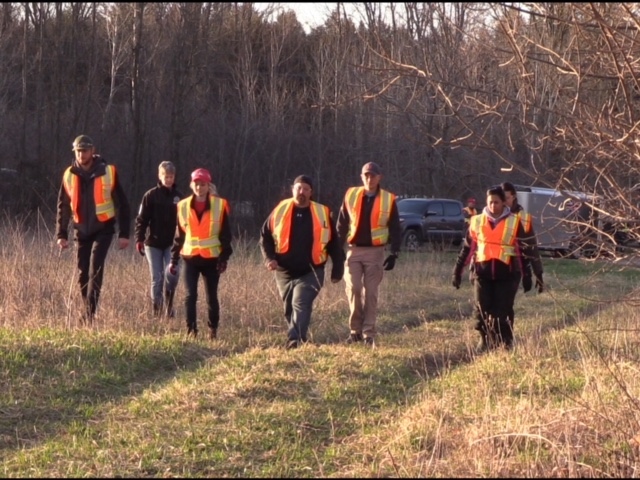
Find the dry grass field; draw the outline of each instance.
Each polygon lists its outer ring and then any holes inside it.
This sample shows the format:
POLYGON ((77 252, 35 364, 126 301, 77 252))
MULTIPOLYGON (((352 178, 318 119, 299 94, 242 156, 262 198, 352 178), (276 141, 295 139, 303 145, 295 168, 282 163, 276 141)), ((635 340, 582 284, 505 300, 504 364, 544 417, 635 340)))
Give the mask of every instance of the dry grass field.
MULTIPOLYGON (((516 349, 475 355, 476 337, 471 316, 471 288, 466 277, 459 291, 449 285, 455 252, 403 253, 393 271, 386 273, 380 292, 379 341, 376 350, 346 345, 348 309, 343 284, 326 283, 315 305, 311 343, 291 352, 284 349, 286 327, 272 274, 262 266, 256 242, 239 240, 219 287, 222 313, 218 341, 186 339, 182 283, 177 294, 177 318, 159 321, 151 316, 147 262, 132 249, 109 252, 102 299, 94 326, 78 325, 79 302, 74 250, 59 254, 53 242, 52 226, 40 221, 31 226, 4 217, 1 224, 0 263, 3 273, 0 285, 0 475, 7 477, 604 477, 638 477, 640 439, 640 339, 637 288, 640 271, 612 263, 544 258, 547 293, 519 293, 516 302, 516 349)), ((204 327, 205 305, 201 286, 199 326, 204 327)))

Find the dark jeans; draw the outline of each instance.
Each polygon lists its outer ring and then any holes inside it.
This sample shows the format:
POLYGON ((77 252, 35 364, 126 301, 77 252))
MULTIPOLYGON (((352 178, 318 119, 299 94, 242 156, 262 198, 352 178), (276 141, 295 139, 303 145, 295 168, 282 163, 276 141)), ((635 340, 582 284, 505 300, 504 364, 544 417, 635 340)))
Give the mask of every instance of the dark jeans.
POLYGON ((79 270, 79 282, 82 298, 89 318, 93 317, 96 311, 102 287, 105 261, 113 238, 113 233, 98 233, 83 239, 76 239, 77 245, 77 266, 79 270))
POLYGON ((492 280, 480 278, 476 278, 474 284, 474 294, 477 322, 476 329, 480 331, 483 336, 487 336, 495 346, 500 343, 511 345, 513 341, 513 331, 510 317, 520 279, 519 275, 503 280, 492 280))
POLYGON ((313 303, 323 285, 324 279, 324 266, 315 269, 301 277, 292 279, 283 272, 276 271, 276 279, 277 287, 281 297, 284 302, 284 312, 288 327, 288 340, 292 340, 307 341, 307 336, 310 323, 313 303))
POLYGON ((198 296, 198 281, 201 274, 205 281, 205 292, 208 309, 208 325, 210 329, 217 329, 219 324, 220 308, 218 297, 218 287, 220 275, 217 269, 217 261, 212 261, 205 264, 193 264, 185 259, 184 275, 184 279, 187 292, 185 298, 186 316, 187 326, 189 330, 197 331, 197 317, 196 308, 198 296))

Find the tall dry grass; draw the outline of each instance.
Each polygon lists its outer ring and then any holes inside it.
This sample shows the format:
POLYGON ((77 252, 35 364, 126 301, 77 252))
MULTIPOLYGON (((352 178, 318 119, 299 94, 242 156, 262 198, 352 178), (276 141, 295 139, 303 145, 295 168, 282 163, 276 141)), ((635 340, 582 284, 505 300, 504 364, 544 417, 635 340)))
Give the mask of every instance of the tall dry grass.
MULTIPOLYGON (((74 250, 58 253, 49 222, 2 219, 0 259, 5 276, 0 284, 0 385, 0 457, 3 476, 73 476, 408 477, 637 477, 640 442, 640 344, 636 287, 640 274, 633 266, 604 262, 544 259, 547 293, 518 295, 516 307, 516 350, 476 356, 469 283, 456 290, 449 284, 455 251, 402 254, 395 271, 386 273, 380 290, 379 347, 374 350, 346 346, 348 309, 343 284, 326 283, 316 301, 312 325, 313 344, 292 352, 283 349, 286 327, 273 275, 264 268, 255 241, 240 238, 219 287, 222 314, 219 341, 186 340, 182 284, 178 293, 176 319, 158 320, 151 316, 147 262, 132 250, 109 252, 97 322, 89 328, 78 324, 79 303, 74 250)), ((199 322, 205 322, 204 295, 198 305, 199 322)))

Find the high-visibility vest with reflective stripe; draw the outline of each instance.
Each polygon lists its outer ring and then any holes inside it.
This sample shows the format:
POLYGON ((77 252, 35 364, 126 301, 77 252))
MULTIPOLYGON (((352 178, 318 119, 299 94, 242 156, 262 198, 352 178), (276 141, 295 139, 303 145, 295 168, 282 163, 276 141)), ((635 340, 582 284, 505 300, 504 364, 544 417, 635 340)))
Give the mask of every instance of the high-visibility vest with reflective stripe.
POLYGON ((510 264, 511 260, 516 254, 516 241, 517 229, 521 220, 515 215, 509 215, 492 228, 486 214, 473 216, 470 223, 469 232, 472 239, 476 241, 477 247, 475 261, 480 262, 488 261, 494 259, 499 260, 506 264, 510 264))
MULTIPOLYGON (((311 200, 310 206, 312 214, 313 224, 313 235, 312 260, 315 265, 319 265, 323 263, 327 260, 327 254, 326 247, 331 238, 331 219, 328 207, 311 200)), ((287 199, 280 202, 272 212, 270 223, 270 227, 275 245, 276 253, 282 254, 288 252, 290 245, 292 215, 294 203, 293 199, 287 199)))
POLYGON ((523 227, 523 231, 528 234, 530 233, 532 224, 532 219, 531 215, 523 210, 518 211, 516 215, 519 219, 521 222, 523 227))
POLYGON ((199 221, 195 210, 191 208, 191 202, 194 197, 193 195, 180 201, 177 206, 178 212, 178 222, 180 226, 185 232, 185 241, 180 253, 185 256, 189 257, 198 255, 204 258, 217 258, 221 252, 221 243, 219 239, 224 212, 228 210, 227 201, 219 196, 209 195, 210 209, 204 211, 199 221))
MULTIPOLYGON (((104 222, 115 217, 115 208, 112 196, 112 192, 114 187, 115 169, 114 165, 106 165, 105 170, 105 174, 94 178, 93 186, 94 190, 94 199, 96 216, 99 221, 104 222)), ((80 180, 79 177, 71 172, 71 166, 65 170, 63 177, 63 183, 65 190, 70 198, 74 223, 81 223, 79 208, 80 190, 79 184, 80 180)))
MULTIPOLYGON (((375 197, 374 203, 371 214, 370 223, 372 241, 372 245, 377 246, 385 245, 389 237, 389 231, 388 224, 395 195, 383 189, 379 189, 379 193, 375 197)), ((347 209, 350 217, 350 223, 347 241, 351 242, 355 236, 360 215, 363 196, 365 191, 364 187, 352 187, 347 190, 345 197, 347 209)))

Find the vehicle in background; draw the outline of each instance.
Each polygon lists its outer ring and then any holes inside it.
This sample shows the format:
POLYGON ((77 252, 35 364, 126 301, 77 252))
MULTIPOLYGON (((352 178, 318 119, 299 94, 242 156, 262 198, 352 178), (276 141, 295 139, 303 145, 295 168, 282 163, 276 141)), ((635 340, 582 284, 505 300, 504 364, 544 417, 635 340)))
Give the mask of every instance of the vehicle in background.
POLYGON ((463 205, 460 201, 452 199, 430 198, 401 198, 397 202, 403 237, 402 245, 405 250, 414 251, 426 243, 432 244, 435 248, 444 248, 452 245, 457 246, 461 244, 467 225, 464 220, 463 205))
POLYGON ((591 207, 597 200, 593 195, 582 192, 560 190, 548 188, 529 186, 515 185, 518 201, 525 211, 531 214, 534 229, 536 233, 539 248, 541 252, 548 252, 556 256, 595 258, 601 256, 608 256, 639 246, 627 232, 632 222, 621 223, 600 213, 591 207))

